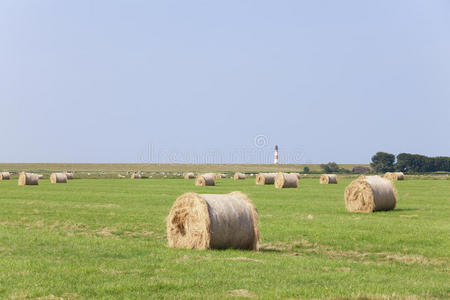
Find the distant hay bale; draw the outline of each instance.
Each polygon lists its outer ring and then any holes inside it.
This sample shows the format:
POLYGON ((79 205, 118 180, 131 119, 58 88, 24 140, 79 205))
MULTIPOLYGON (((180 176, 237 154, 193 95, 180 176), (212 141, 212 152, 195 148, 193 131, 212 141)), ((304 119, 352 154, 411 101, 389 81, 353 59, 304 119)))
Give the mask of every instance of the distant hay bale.
POLYGON ((39 183, 39 178, 37 174, 22 172, 19 175, 18 181, 18 185, 38 185, 39 183))
POLYGON ((219 179, 226 178, 226 174, 225 174, 220 173, 216 174, 216 179, 219 179))
POLYGON ((68 182, 68 178, 67 178, 66 174, 62 173, 52 173, 50 176, 50 181, 52 184, 61 183, 66 183, 68 182))
POLYGON ((300 180, 301 179, 301 175, 298 173, 289 173, 291 174, 295 174, 298 178, 300 180))
POLYGON ((400 172, 387 172, 384 174, 384 178, 391 180, 404 180, 404 173, 400 172))
POLYGON ((186 193, 180 196, 174 203, 166 220, 168 243, 169 247, 187 249, 223 249, 230 248, 252 250, 258 250, 259 242, 258 215, 257 210, 245 194, 238 192, 233 192, 229 194, 206 194, 186 193))
POLYGON ((361 176, 346 187, 345 194, 345 201, 348 212, 367 212, 391 210, 395 208, 397 200, 397 193, 391 181, 379 176, 361 176))
POLYGON ((141 179, 142 178, 140 174, 138 173, 134 173, 131 175, 131 179, 141 179))
POLYGON ((242 173, 238 172, 236 172, 233 177, 235 181, 236 180, 241 180, 246 179, 246 175, 242 173))
POLYGON ((195 183, 196 186, 215 186, 215 174, 211 173, 207 173, 205 174, 201 174, 197 176, 195 183))
POLYGON ((125 178, 126 178, 126 176, 119 174, 118 173, 118 178, 122 178, 120 179, 125 178))
POLYGON ((65 176, 66 175, 68 180, 73 180, 74 178, 74 174, 71 172, 65 172, 65 176))
POLYGON ((298 178, 296 174, 291 174, 279 172, 275 177, 275 181, 274 183, 276 188, 297 188, 298 186, 298 178))
POLYGON ((191 172, 186 173, 184 175, 184 179, 193 179, 195 178, 195 174, 191 172))
POLYGON ((335 174, 322 174, 320 177, 320 184, 337 184, 338 182, 337 175, 335 174))
POLYGON ((39 180, 44 178, 44 175, 40 174, 35 174, 38 176, 39 180))
POLYGON ((0 180, 10 180, 10 178, 11 176, 9 172, 0 172, 0 180))
POLYGON ((256 184, 259 185, 269 185, 274 184, 276 175, 276 173, 258 173, 256 176, 256 184))

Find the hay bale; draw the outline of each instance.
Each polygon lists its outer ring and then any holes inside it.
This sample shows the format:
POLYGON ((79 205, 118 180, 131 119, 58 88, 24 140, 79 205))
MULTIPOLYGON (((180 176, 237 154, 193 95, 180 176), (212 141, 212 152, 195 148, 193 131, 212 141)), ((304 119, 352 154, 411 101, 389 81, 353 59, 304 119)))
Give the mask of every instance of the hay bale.
POLYGON ((186 173, 184 175, 184 179, 193 179, 195 178, 195 174, 191 172, 186 173))
POLYGON ((9 172, 0 172, 0 180, 10 180, 10 178, 11 176, 9 172))
POLYGON ((194 249, 224 249, 229 248, 253 250, 258 250, 259 237, 258 220, 257 210, 245 194, 238 192, 233 192, 229 194, 206 194, 186 193, 182 195, 175 201, 167 218, 167 227, 168 245, 173 248, 194 249))
POLYGON ((18 185, 38 185, 39 183, 39 178, 37 174, 22 172, 19 175, 18 181, 18 185))
POLYGON ((216 174, 216 179, 221 179, 226 178, 226 174, 225 174, 220 173, 216 174))
POLYGON ((233 177, 235 181, 236 180, 241 180, 246 179, 246 175, 242 173, 238 172, 236 172, 233 177))
POLYGON ((68 182, 68 178, 67 178, 66 174, 62 173, 52 173, 50 176, 50 181, 52 184, 61 183, 66 183, 68 182))
POLYGON ((276 188, 297 188, 298 186, 298 177, 296 176, 298 175, 279 172, 275 177, 275 181, 274 183, 276 188))
POLYGON ((391 181, 379 176, 364 176, 362 175, 347 186, 345 192, 345 201, 348 212, 370 212, 377 211, 392 210, 395 208, 397 200, 397 193, 391 181))
POLYGON ((70 172, 65 172, 65 174, 68 180, 73 180, 74 178, 74 174, 70 172))
POLYGON ((35 174, 38 176, 39 180, 43 179, 44 177, 44 175, 40 174, 35 174))
POLYGON ((404 173, 400 172, 387 172, 384 174, 384 178, 395 181, 396 180, 404 180, 404 173))
POLYGON ((134 173, 131 175, 131 179, 141 179, 142 178, 140 174, 138 173, 134 173))
POLYGON ((207 173, 205 174, 201 174, 197 176, 195 183, 196 186, 215 186, 215 174, 211 173, 207 173))
POLYGON ((336 174, 322 174, 320 177, 320 184, 336 184, 338 183, 337 176, 336 174))
POLYGON ((295 174, 298 178, 300 180, 301 179, 301 175, 298 173, 289 173, 291 174, 295 174))
POLYGON ((258 173, 256 176, 256 184, 259 185, 265 185, 274 184, 276 175, 276 173, 258 173))

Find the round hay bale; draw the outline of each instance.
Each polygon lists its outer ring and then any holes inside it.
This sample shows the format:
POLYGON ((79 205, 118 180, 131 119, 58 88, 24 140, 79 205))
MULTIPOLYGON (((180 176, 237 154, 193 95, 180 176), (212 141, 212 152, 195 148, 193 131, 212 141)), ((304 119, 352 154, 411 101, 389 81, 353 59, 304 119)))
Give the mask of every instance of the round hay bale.
POLYGON ((65 174, 68 180, 73 180, 74 178, 74 174, 70 172, 65 172, 65 174))
POLYGON ((184 179, 193 179, 195 178, 195 174, 191 172, 186 173, 184 175, 184 179))
POLYGON ((338 183, 337 176, 336 174, 322 174, 320 177, 320 184, 336 184, 338 183))
POLYGON ((168 245, 173 248, 204 249, 221 249, 232 248, 239 249, 258 250, 259 239, 258 218, 258 214, 256 209, 246 195, 240 192, 233 192, 229 194, 208 194, 186 193, 182 195, 175 201, 167 218, 167 227, 168 245))
POLYGON ((40 174, 35 174, 38 176, 39 180, 43 179, 44 177, 44 175, 40 174))
POLYGON ((131 179, 141 179, 142 178, 140 174, 138 173, 134 173, 131 175, 131 179))
POLYGON ((279 172, 275 177, 275 181, 274 183, 276 188, 297 188, 298 186, 298 177, 296 176, 298 175, 279 172))
POLYGON ((10 180, 10 178, 11 176, 9 172, 0 172, 0 180, 10 180))
POLYGON ((215 186, 215 174, 211 173, 207 173, 205 174, 201 174, 197 176, 195 183, 196 186, 215 186))
POLYGON ((404 173, 400 172, 387 172, 384 174, 384 178, 395 181, 396 180, 404 180, 404 173))
POLYGON ((39 178, 37 174, 22 172, 19 175, 18 181, 18 185, 38 185, 39 183, 39 178))
POLYGON ((66 183, 68 182, 68 178, 67 178, 66 174, 62 173, 52 173, 50 176, 50 181, 52 184, 61 183, 66 183))
POLYGON ((397 200, 397 193, 391 181, 379 176, 361 176, 348 185, 345 190, 345 201, 348 212, 367 212, 393 210, 395 208, 397 200))
POLYGON ((274 184, 276 175, 276 173, 258 173, 256 176, 256 184, 259 185, 265 185, 274 184))
POLYGON ((295 174, 299 180, 301 179, 301 175, 298 173, 289 173, 291 174, 295 174))
POLYGON ((235 181, 236 180, 241 180, 246 179, 246 175, 242 173, 238 172, 236 172, 233 177, 235 181))

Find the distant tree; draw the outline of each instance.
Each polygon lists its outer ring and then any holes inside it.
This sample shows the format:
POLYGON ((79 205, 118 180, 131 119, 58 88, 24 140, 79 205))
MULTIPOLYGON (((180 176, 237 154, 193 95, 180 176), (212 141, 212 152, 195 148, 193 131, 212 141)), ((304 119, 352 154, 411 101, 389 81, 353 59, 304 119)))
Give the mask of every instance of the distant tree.
POLYGON ((333 162, 330 162, 326 164, 321 164, 320 167, 325 171, 323 172, 330 173, 336 173, 340 171, 340 169, 337 163, 333 162))
POLYGON ((445 171, 450 172, 450 157, 429 157, 417 154, 401 153, 397 155, 397 162, 395 166, 397 170, 405 173, 412 172, 419 173, 426 172, 445 171))
POLYGON ((310 172, 310 168, 306 166, 303 168, 303 172, 305 173, 309 173, 310 172))
POLYGON ((383 152, 378 152, 370 159, 372 159, 371 166, 376 172, 381 173, 387 172, 394 171, 394 169, 395 155, 389 153, 383 152))

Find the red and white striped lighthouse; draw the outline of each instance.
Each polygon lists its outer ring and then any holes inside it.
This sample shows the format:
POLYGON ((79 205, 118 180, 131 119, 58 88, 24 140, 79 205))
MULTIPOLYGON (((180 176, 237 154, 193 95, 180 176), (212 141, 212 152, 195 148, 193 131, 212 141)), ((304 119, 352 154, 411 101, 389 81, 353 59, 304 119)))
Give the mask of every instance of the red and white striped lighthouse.
POLYGON ((274 156, 274 164, 278 164, 278 145, 275 145, 274 156))

